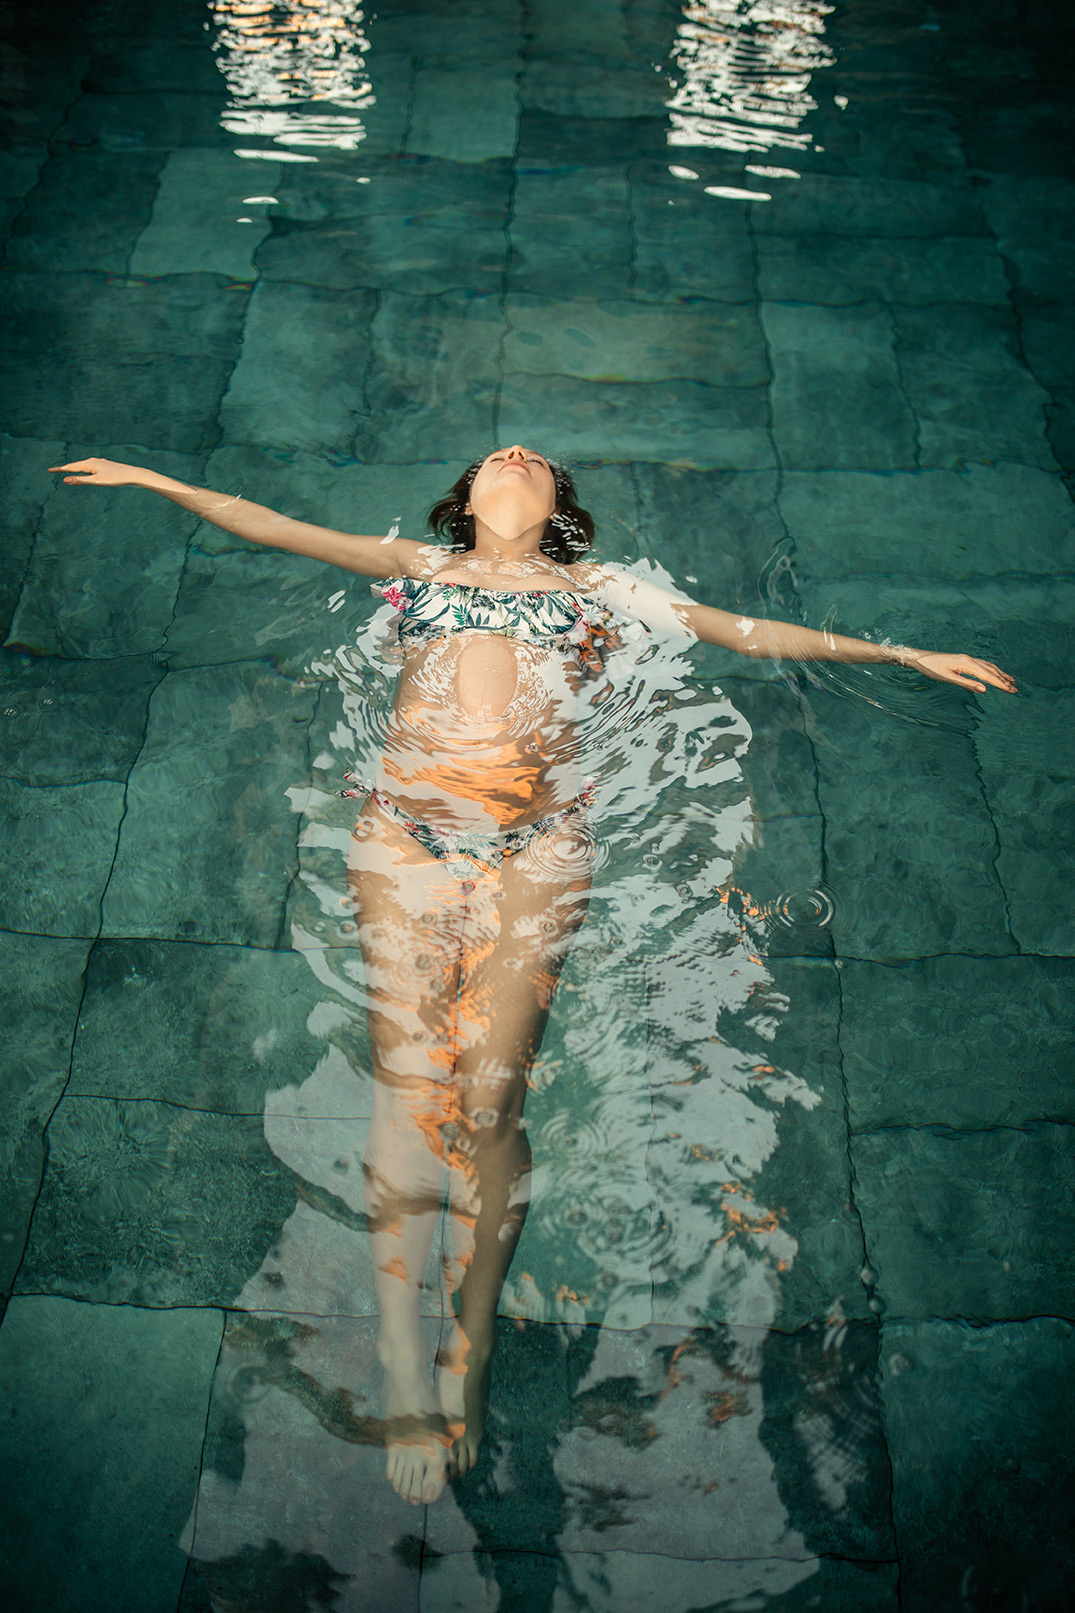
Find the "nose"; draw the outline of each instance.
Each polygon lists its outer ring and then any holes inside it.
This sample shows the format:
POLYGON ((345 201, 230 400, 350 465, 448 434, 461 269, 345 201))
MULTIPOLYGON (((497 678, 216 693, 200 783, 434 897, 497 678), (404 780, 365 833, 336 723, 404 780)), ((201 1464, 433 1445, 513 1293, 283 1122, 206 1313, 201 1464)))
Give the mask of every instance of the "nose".
POLYGON ((526 455, 525 450, 521 445, 513 445, 505 450, 506 458, 519 458, 525 460, 526 455))

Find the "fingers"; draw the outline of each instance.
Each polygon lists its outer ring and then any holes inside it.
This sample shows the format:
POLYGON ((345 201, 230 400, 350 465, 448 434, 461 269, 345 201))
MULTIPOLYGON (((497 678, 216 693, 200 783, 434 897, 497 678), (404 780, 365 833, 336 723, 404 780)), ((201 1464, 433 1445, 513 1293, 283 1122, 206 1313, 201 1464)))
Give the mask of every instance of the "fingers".
POLYGON ((964 664, 953 667, 953 681, 982 693, 988 684, 1006 692, 1017 692, 1017 687, 1011 676, 992 663, 964 657, 964 664))

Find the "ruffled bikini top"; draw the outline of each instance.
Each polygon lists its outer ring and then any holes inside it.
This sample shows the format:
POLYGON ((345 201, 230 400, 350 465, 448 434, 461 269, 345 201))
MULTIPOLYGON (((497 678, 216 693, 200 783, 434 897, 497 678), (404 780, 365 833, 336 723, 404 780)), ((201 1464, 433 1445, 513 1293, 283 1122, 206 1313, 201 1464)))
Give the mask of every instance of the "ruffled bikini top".
POLYGON ((564 589, 533 589, 505 592, 472 585, 399 577, 371 585, 371 592, 382 597, 397 613, 392 624, 398 644, 404 648, 409 644, 477 630, 491 632, 572 653, 585 668, 598 673, 610 652, 622 644, 622 635, 608 608, 589 596, 564 589))

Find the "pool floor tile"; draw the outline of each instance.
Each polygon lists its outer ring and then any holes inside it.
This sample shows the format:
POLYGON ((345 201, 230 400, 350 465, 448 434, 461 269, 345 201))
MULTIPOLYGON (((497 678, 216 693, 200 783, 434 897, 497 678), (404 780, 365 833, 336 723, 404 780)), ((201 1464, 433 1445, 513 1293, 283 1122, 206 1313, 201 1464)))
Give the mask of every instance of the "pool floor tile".
POLYGON ((0 1006, 0 1032, 3 1042, 3 1083, 6 1117, 4 1156, 0 1165, 0 1290, 7 1292, 22 1256, 45 1165, 44 1128, 68 1080, 72 1042, 83 989, 83 973, 89 948, 88 942, 0 932, 0 965, 8 989, 0 1006))
POLYGON ((300 953, 226 945, 121 938, 97 943, 88 973, 70 1089, 74 1095, 159 1100, 222 1113, 261 1114, 270 1098, 296 1115, 324 1115, 344 1119, 369 1114, 368 1074, 352 1073, 350 1059, 360 1053, 362 1072, 368 1071, 367 1037, 358 1007, 333 998, 300 953))
POLYGON ((884 1325, 884 1395, 886 1423, 893 1453, 895 1521, 901 1561, 901 1607, 911 1613, 927 1613, 971 1599, 980 1606, 1028 1605, 1057 1613, 1068 1604, 1072 1569, 1073 1518, 1068 1474, 1075 1405, 1072 1394, 1073 1340, 1070 1322, 1046 1317, 977 1328, 933 1320, 884 1325))
POLYGON ((1075 1288, 1066 1254, 1075 1197, 1075 1155, 1071 1125, 1037 1122, 968 1132, 910 1126, 854 1134, 850 1149, 868 1256, 886 1312, 896 1319, 963 1317, 980 1321, 1041 1314, 1068 1315, 1075 1303, 1075 1288))
POLYGON ((907 573, 921 581, 968 578, 1017 570, 1050 575, 1075 569, 1075 518, 1061 477, 1027 464, 971 464, 959 469, 883 474, 875 469, 823 473, 791 472, 786 478, 779 505, 795 544, 795 562, 804 574, 821 577, 861 573, 907 573))
POLYGON ((93 937, 100 927, 101 904, 114 859, 124 808, 124 785, 118 782, 90 782, 67 786, 30 787, 0 777, 0 806, 7 826, 0 855, 0 927, 56 936, 93 937), (70 853, 77 844, 77 858, 70 853))
POLYGON ((1056 466, 1043 431, 1046 394, 1027 368, 1019 349, 1018 331, 1011 310, 960 303, 914 308, 905 305, 894 309, 900 375, 917 422, 921 465, 955 468, 964 460, 1010 460, 1053 470, 1056 466))
POLYGON ((894 965, 843 960, 840 1038, 848 1089, 850 1122, 858 1128, 934 1124, 964 1129, 1023 1124, 1042 1119, 1075 1123, 1075 1096, 1070 1089, 1071 1024, 1075 1011, 1075 960, 1032 956, 985 959, 950 954, 894 965))
POLYGON ((365 289, 337 291, 304 284, 266 280, 252 294, 243 332, 242 346, 222 404, 221 421, 231 441, 305 449, 347 449, 362 411, 360 379, 369 364, 370 325, 377 299, 365 289))
POLYGON ((104 933, 113 936, 128 935, 275 946, 279 943, 289 882, 297 867, 297 821, 285 790, 305 780, 307 728, 313 712, 315 694, 256 662, 170 673, 153 699, 145 746, 128 784, 124 822, 104 910, 104 933), (183 819, 189 833, 162 838, 161 825, 183 819))
POLYGON ((761 319, 771 354, 773 427, 782 462, 791 471, 827 469, 911 469, 915 459, 915 422, 901 387, 895 352, 896 335, 890 310, 881 303, 862 302, 850 307, 826 307, 801 303, 767 302, 761 305, 761 319))
POLYGON ((200 1609, 198 1594, 229 1598, 246 1595, 336 1594, 334 1606, 357 1610, 371 1605, 417 1609, 417 1585, 424 1527, 423 1511, 398 1498, 384 1476, 383 1428, 379 1411, 380 1381, 373 1320, 315 1315, 265 1313, 230 1314, 213 1383, 203 1471, 184 1544, 194 1567, 182 1608, 200 1609))
POLYGON ((218 1116, 159 1102, 66 1097, 48 1127, 49 1159, 16 1289, 23 1294, 41 1292, 102 1303, 171 1306, 228 1304, 262 1265, 296 1203, 296 1178, 265 1141, 263 1118, 218 1116))
POLYGON ((220 1343, 223 1317, 215 1310, 143 1310, 128 1306, 76 1304, 61 1298, 24 1297, 10 1303, 0 1337, 0 1394, 4 1402, 0 1445, 6 1471, 19 1474, 19 1483, 6 1486, 2 1508, 5 1538, 19 1547, 5 1553, 0 1579, 8 1608, 48 1607, 53 1613, 77 1613, 101 1605, 124 1613, 175 1613, 187 1563, 178 1543, 197 1480, 211 1380, 220 1343))

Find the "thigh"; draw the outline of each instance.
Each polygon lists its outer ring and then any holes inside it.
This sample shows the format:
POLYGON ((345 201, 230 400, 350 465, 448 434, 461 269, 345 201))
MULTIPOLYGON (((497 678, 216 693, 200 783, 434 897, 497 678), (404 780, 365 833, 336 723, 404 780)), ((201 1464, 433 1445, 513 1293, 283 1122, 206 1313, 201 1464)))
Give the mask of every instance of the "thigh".
POLYGON ((592 875, 593 841, 584 824, 570 824, 531 841, 521 852, 505 860, 485 908, 472 905, 465 930, 459 991, 457 1068, 462 1109, 467 1113, 489 1112, 505 1118, 521 1112, 529 1069, 537 1053, 560 970, 586 914, 592 875))
POLYGON ((392 1084, 450 1074, 453 1061, 453 1031, 459 986, 466 900, 458 880, 401 825, 369 800, 359 812, 348 856, 348 882, 364 964, 367 1014, 373 1046, 375 1078, 392 1084))

